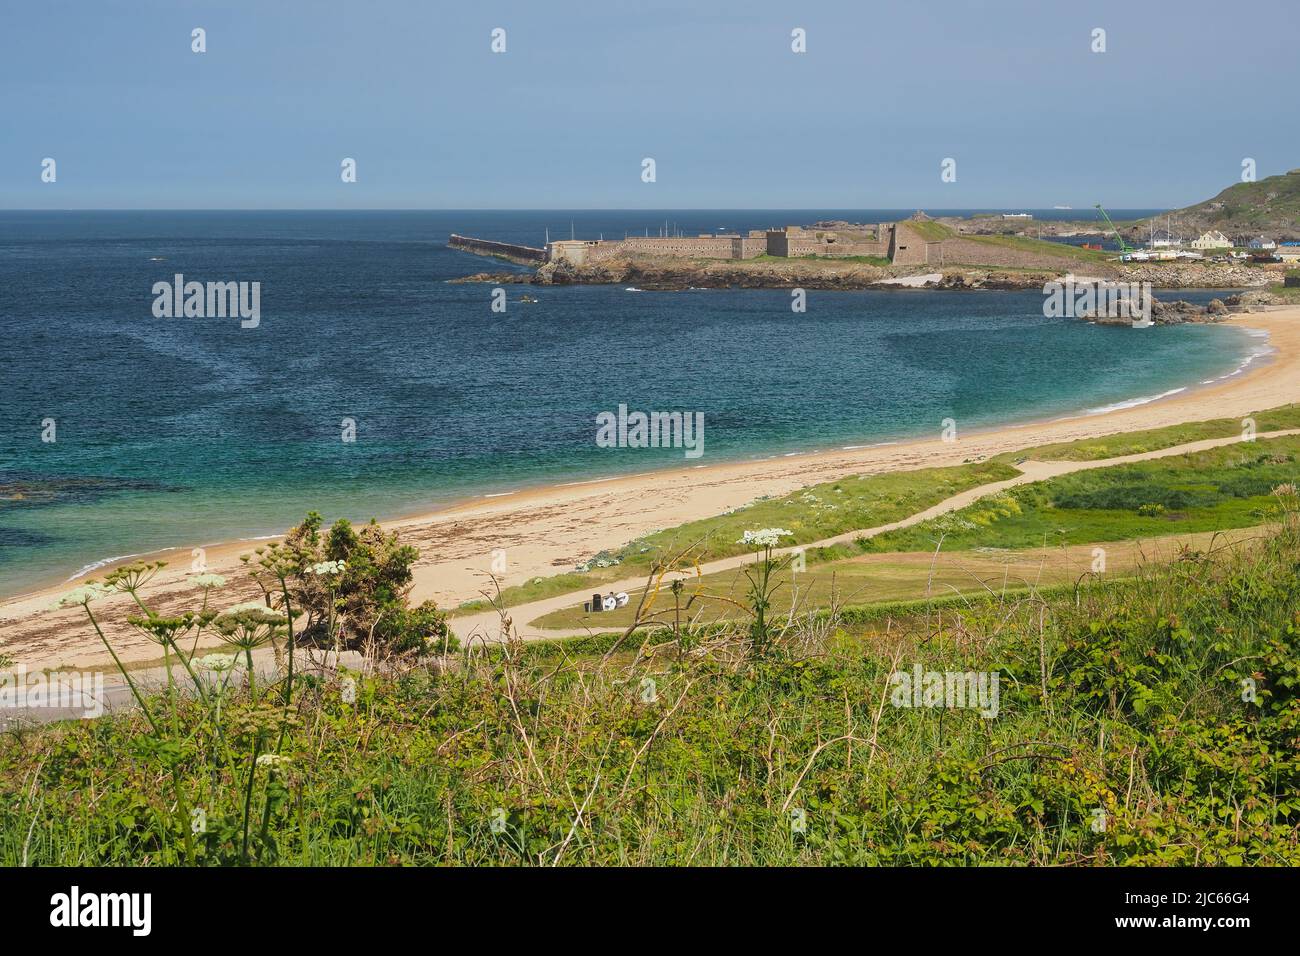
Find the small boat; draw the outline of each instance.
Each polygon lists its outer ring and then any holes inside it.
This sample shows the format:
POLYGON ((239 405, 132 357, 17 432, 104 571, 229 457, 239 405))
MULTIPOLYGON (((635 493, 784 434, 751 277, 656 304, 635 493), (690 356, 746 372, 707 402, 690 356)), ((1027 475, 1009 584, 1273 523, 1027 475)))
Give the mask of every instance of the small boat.
POLYGON ((530 295, 524 294, 518 301, 522 303, 537 303, 539 300, 534 297, 530 295))

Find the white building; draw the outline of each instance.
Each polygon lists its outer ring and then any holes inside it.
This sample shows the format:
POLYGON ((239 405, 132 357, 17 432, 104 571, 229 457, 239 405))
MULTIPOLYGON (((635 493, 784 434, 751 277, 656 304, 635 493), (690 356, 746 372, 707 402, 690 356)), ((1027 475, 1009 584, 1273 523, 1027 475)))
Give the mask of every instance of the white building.
POLYGON ((1231 248, 1233 244, 1221 231, 1213 230, 1205 233, 1191 242, 1192 248, 1198 250, 1221 249, 1231 248))
POLYGON ((1276 242, 1263 236, 1258 236, 1251 239, 1247 244, 1247 248, 1254 250, 1272 250, 1277 248, 1276 242))

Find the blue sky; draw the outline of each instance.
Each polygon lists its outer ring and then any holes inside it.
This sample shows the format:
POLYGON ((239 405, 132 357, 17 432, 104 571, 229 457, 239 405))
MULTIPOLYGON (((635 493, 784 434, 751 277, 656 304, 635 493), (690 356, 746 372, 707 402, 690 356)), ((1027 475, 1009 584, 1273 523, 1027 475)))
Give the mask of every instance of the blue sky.
POLYGON ((1161 3, 1037 0, 929 0, 925 3, 569 0, 464 3, 445 0, 33 0, 0 11, 0 208, 947 208, 1076 206, 1175 207, 1206 198, 1239 178, 1243 157, 1256 159, 1260 178, 1300 166, 1300 129, 1293 95, 1300 86, 1300 58, 1294 54, 1300 3, 1245 7, 1216 0, 1161 3), (358 160, 358 183, 340 182, 342 158, 358 160), (192 28, 207 30, 207 53, 191 53, 192 28), (790 32, 807 30, 807 53, 792 54, 790 32), (57 160, 57 183, 39 179, 44 157, 57 160), (490 32, 505 28, 507 52, 491 53, 490 32), (657 161, 657 182, 640 181, 644 156, 657 161), (1106 29, 1106 53, 1091 53, 1092 29, 1106 29), (957 181, 941 183, 940 163, 957 159, 957 181))

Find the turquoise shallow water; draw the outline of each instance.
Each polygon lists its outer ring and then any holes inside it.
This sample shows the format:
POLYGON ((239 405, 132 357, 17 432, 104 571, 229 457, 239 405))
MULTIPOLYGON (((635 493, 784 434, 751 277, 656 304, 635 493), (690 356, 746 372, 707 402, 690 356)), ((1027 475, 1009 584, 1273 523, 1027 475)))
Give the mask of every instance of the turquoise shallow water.
MULTIPOLYGON (((449 231, 537 243, 554 213, 0 213, 0 330, 6 347, 0 372, 0 596, 72 575, 99 560, 158 548, 277 533, 311 508, 356 519, 399 515, 476 495, 604 475, 894 440, 937 432, 941 419, 953 417, 962 429, 1076 414, 1185 387, 1234 371, 1261 345, 1236 329, 1193 326, 1135 330, 1044 318, 1038 293, 810 292, 806 315, 792 314, 788 291, 630 292, 620 287, 542 288, 532 306, 516 302, 524 288, 512 286, 505 314, 490 311, 491 288, 444 280, 497 265, 444 248, 449 231), (177 273, 188 279, 261 282, 261 325, 246 331, 233 319, 154 319, 152 285, 177 273), (595 416, 623 404, 634 410, 703 412, 704 457, 685 463, 680 449, 597 448, 595 416), (340 441, 343 418, 356 420, 356 442, 340 441), (55 420, 57 442, 41 442, 44 419, 55 420)), ((703 213, 685 232, 764 225, 776 213, 703 213)), ((773 221, 810 221, 821 214, 786 212, 773 221)))

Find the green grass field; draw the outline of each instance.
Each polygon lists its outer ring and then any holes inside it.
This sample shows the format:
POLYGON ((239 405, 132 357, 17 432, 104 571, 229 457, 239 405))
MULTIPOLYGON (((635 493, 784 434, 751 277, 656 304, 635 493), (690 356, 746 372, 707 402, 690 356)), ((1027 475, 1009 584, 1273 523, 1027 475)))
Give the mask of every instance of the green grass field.
POLYGON ((860 542, 868 552, 933 550, 941 540, 945 550, 967 550, 980 547, 1015 548, 1073 545, 1246 527, 1268 521, 1282 507, 1274 489, 1293 489, 1300 478, 1296 457, 1300 449, 1300 435, 1224 446, 1206 451, 1086 471, 1014 488, 938 518, 860 542))
MULTIPOLYGON (((728 514, 695 521, 633 541, 615 552, 593 556, 590 570, 547 577, 502 590, 502 598, 508 606, 581 590, 596 591, 605 583, 648 573, 655 563, 685 552, 702 562, 744 553, 748 550, 739 543, 745 530, 778 526, 794 533, 782 543, 792 545, 817 541, 850 531, 887 524, 914 513, 970 488, 1016 476, 1017 469, 1000 461, 886 474, 858 476, 812 486, 781 497, 750 502, 728 514)), ((463 604, 456 613, 485 609, 484 601, 463 604)))
MULTIPOLYGON (((1092 544, 1078 546, 1017 550, 1003 549, 875 554, 834 560, 810 560, 802 573, 785 566, 771 606, 779 616, 835 607, 850 608, 938 598, 977 600, 990 593, 999 595, 1070 584, 1089 574, 1097 559, 1092 544)), ((748 613, 745 607, 748 579, 743 569, 715 573, 688 580, 679 600, 665 587, 642 612, 642 621, 664 627, 681 621, 700 626, 741 619, 748 613)), ((1151 560, 1171 560, 1185 548, 1203 550, 1237 541, 1248 542, 1258 535, 1255 529, 1242 529, 1220 535, 1205 533, 1117 543, 1106 547, 1105 574, 1111 578, 1124 577, 1151 560)), ((635 589, 627 606, 610 612, 585 613, 579 604, 527 622, 535 627, 580 633, 625 628, 634 623, 642 589, 635 589)))
MULTIPOLYGON (((1139 454, 1203 440, 1239 436, 1243 433, 1243 419, 1233 418, 1183 424, 1156 429, 1121 433, 1101 438, 1036 446, 1013 453, 997 456, 995 460, 1011 462, 1019 458, 1029 458, 1041 461, 1090 461, 1139 454)), ((1251 414, 1257 432, 1281 431, 1300 428, 1300 405, 1289 405, 1251 414)))

